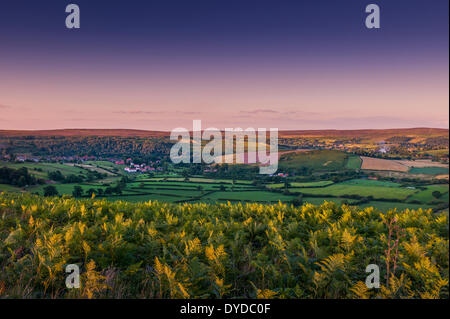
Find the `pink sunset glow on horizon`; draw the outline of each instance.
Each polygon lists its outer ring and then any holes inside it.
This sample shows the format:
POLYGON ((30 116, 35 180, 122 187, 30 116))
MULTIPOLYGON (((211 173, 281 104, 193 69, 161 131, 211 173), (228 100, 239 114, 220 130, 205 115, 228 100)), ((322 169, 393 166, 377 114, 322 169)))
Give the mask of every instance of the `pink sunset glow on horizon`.
POLYGON ((205 125, 220 128, 241 126, 246 127, 276 127, 280 129, 346 129, 420 127, 448 127, 448 78, 445 70, 410 70, 406 71, 382 70, 367 73, 362 70, 315 69, 265 70, 255 66, 253 73, 238 69, 224 70, 220 69, 200 71, 178 70, 150 72, 131 70, 101 70, 75 71, 67 75, 56 72, 35 69, 31 71, 3 70, 0 82, 0 128, 5 129, 111 128, 121 128, 155 130, 170 130, 176 127, 191 127, 193 119, 201 119, 205 125))

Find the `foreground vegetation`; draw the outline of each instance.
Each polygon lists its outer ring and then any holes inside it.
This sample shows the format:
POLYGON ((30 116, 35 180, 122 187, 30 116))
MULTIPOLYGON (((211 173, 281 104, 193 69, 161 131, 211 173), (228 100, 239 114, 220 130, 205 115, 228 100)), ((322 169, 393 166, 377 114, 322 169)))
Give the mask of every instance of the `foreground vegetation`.
POLYGON ((383 214, 371 207, 365 209, 326 202, 319 206, 308 204, 298 207, 279 203, 274 205, 248 204, 173 204, 156 202, 136 203, 90 199, 79 199, 0 193, 0 297, 16 298, 236 298, 448 298, 449 246, 448 213, 434 213, 430 210, 408 210, 383 214), (66 264, 78 264, 82 272, 80 289, 66 289, 65 284, 65 268, 66 264), (368 289, 364 283, 367 274, 365 270, 368 264, 380 265, 381 289, 368 289))

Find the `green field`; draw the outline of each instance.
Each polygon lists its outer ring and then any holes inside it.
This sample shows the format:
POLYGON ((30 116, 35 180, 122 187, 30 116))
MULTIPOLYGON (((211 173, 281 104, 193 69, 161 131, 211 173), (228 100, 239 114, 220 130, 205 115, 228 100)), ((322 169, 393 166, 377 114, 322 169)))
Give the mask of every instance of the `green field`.
MULTIPOLYGON (((339 151, 327 150, 312 150, 314 151, 309 151, 285 154, 280 157, 279 166, 281 169, 300 168, 302 167, 315 170, 322 171, 335 171, 345 169, 348 161, 349 155, 345 153, 339 151)), ((351 160, 354 166, 354 160, 351 160)))
POLYGON ((430 185, 430 186, 426 186, 426 190, 421 190, 414 194, 408 198, 409 201, 414 200, 420 201, 420 202, 428 204, 434 201, 443 201, 448 200, 449 185, 430 185), (440 198, 435 198, 432 194, 434 191, 438 191, 442 194, 440 198), (444 196, 447 194, 447 197, 444 196))
POLYGON ((206 192, 190 190, 179 190, 175 189, 171 190, 165 189, 156 189, 152 191, 141 189, 143 191, 154 194, 158 194, 165 195, 173 197, 186 198, 198 197, 202 196, 206 192))
POLYGON ((38 178, 48 179, 47 175, 49 172, 60 171, 64 175, 71 175, 71 174, 75 175, 86 174, 87 170, 80 168, 63 164, 53 163, 20 163, 0 162, 0 167, 6 167, 15 169, 19 169, 23 167, 27 168, 30 174, 34 175, 38 178), (38 171, 38 169, 41 170, 43 171, 38 171))
POLYGON ((351 180, 346 181, 339 183, 342 185, 355 185, 367 187, 399 187, 402 185, 400 184, 388 181, 371 180, 367 179, 353 179, 351 180))
MULTIPOLYGON (((223 179, 219 180, 197 178, 186 181, 182 178, 164 180, 160 178, 144 178, 128 184, 124 194, 132 192, 146 193, 142 195, 124 196, 122 200, 139 201, 158 200, 170 202, 179 201, 201 202, 210 203, 231 201, 266 202, 290 202, 298 197, 295 193, 304 193, 303 203, 321 204, 326 201, 340 204, 344 202, 351 204, 358 204, 358 200, 349 197, 356 195, 366 197, 371 196, 375 199, 369 203, 382 211, 391 208, 397 208, 401 209, 408 208, 431 208, 431 203, 444 202, 448 192, 448 185, 437 185, 427 186, 426 190, 404 187, 400 184, 388 181, 361 179, 354 179, 338 183, 334 183, 330 181, 302 182, 291 182, 289 190, 292 194, 284 194, 280 191, 276 192, 266 191, 248 184, 235 185, 232 190, 231 180, 223 179), (434 190, 439 190, 442 196, 437 200, 431 195, 434 190), (422 204, 410 202, 419 200, 422 204), (225 191, 221 191, 219 187, 225 187, 225 191), (389 201, 390 200, 401 200, 405 202, 389 201), (387 201, 379 201, 383 198, 387 201), (307 195, 315 195, 313 197, 307 195)), ((274 190, 284 188, 284 183, 274 183, 265 186, 274 190)), ((118 196, 111 196, 112 201, 118 196)), ((365 207, 370 205, 364 204, 365 207)))
POLYGON ((125 165, 118 165, 114 163, 107 161, 86 161, 85 164, 94 166, 102 169, 114 174, 122 175, 126 175, 127 174, 124 170, 125 165))
POLYGON ((201 199, 212 201, 219 200, 247 201, 258 202, 268 202, 287 201, 291 201, 294 197, 276 193, 261 191, 257 191, 235 192, 232 191, 228 192, 216 192, 208 195, 201 199))
POLYGON ((409 171, 409 173, 414 174, 423 174, 432 175, 447 174, 449 173, 449 169, 444 167, 420 167, 422 168, 416 167, 412 167, 409 171))
MULTIPOLYGON (((318 181, 316 182, 301 182, 303 183, 295 182, 289 183, 291 187, 322 187, 327 186, 333 184, 333 182, 331 181, 318 181)), ((277 183, 275 184, 269 184, 268 187, 271 188, 282 188, 286 185, 283 183, 277 183)))
MULTIPOLYGON (((223 178, 216 179, 199 176, 190 177, 188 181, 178 175, 169 173, 157 174, 153 178, 146 174, 126 174, 130 179, 122 190, 122 194, 102 195, 109 200, 122 200, 136 202, 154 200, 166 202, 197 202, 210 203, 232 201, 255 202, 264 203, 280 201, 290 203, 298 199, 298 194, 303 194, 303 203, 321 204, 325 201, 340 204, 344 202, 357 205, 362 201, 364 207, 371 206, 384 210, 391 208, 427 208, 434 207, 445 208, 445 204, 449 199, 448 185, 432 185, 417 187, 406 187, 400 184, 389 181, 366 179, 353 179, 337 183, 327 180, 305 182, 288 179, 289 184, 288 193, 284 192, 285 183, 268 183, 261 186, 254 186, 254 180, 235 180, 223 178), (362 197, 372 197, 368 205, 362 197), (434 191, 439 191, 438 197, 432 195, 434 191)), ((335 151, 313 151, 309 152, 285 154, 291 156, 287 163, 302 163, 305 156, 309 162, 314 158, 320 161, 309 163, 316 167, 335 167, 344 164, 348 168, 352 160, 355 169, 358 157, 335 151)), ((60 170, 64 175, 86 173, 85 169, 75 167, 67 165, 50 163, 6 163, 8 167, 18 168, 27 167, 32 174, 36 172, 45 178, 48 171, 60 170), (43 172, 36 171, 39 167, 43 172)), ((114 187, 121 176, 111 176, 106 179, 76 184, 53 184, 60 195, 72 195, 75 186, 79 185, 83 189, 84 197, 89 189, 100 189, 104 191, 109 186, 114 187)), ((36 185, 21 189, 13 186, 0 184, 0 191, 17 192, 26 191, 43 195, 46 185, 36 185)), ((116 165, 109 162, 88 162, 93 166, 113 169, 116 165)))
POLYGON ((359 170, 361 167, 362 161, 360 157, 355 155, 353 156, 349 156, 346 163, 345 168, 355 170, 359 170))
POLYGON ((21 190, 20 188, 10 185, 4 184, 0 184, 0 192, 20 192, 21 190))
POLYGON ((144 182, 145 183, 139 182, 135 182, 128 185, 131 187, 136 187, 145 189, 166 188, 176 189, 177 188, 192 189, 196 189, 201 188, 204 190, 219 190, 221 186, 227 189, 231 189, 231 188, 244 190, 254 188, 249 185, 236 185, 232 186, 231 184, 225 184, 215 183, 217 184, 209 183, 204 183, 178 182, 156 182, 152 183, 144 182))
MULTIPOLYGON (((95 184, 83 184, 77 183, 75 184, 50 184, 52 185, 56 188, 60 196, 61 195, 72 195, 75 186, 79 186, 83 189, 84 193, 90 189, 94 189, 96 190, 100 188, 105 192, 106 186, 95 184)), ((28 191, 32 193, 37 193, 41 195, 45 194, 44 193, 44 188, 49 185, 35 185, 37 186, 32 186, 27 188, 27 192, 28 191)), ((125 189, 122 194, 135 194, 131 190, 125 189)))
POLYGON ((371 196, 376 199, 406 199, 410 195, 411 195, 417 191, 415 190, 405 188, 385 187, 382 186, 372 187, 356 185, 348 185, 340 183, 341 184, 334 184, 330 186, 321 188, 290 188, 289 191, 292 192, 300 192, 304 194, 321 195, 330 195, 334 197, 342 197, 356 195, 366 197, 371 196))
MULTIPOLYGON (((87 191, 88 189, 93 188, 95 189, 102 188, 103 190, 107 187, 102 187, 89 185, 79 184, 52 184, 57 190, 60 195, 71 195, 73 191, 75 186, 79 186, 82 187, 83 191, 87 191)), ((44 188, 49 185, 35 185, 37 186, 32 186, 27 188, 28 191, 34 193, 38 193, 42 196, 44 192, 44 188)))
POLYGON ((138 202, 157 201, 170 203, 182 200, 187 200, 190 198, 175 197, 171 196, 167 196, 155 194, 145 194, 147 195, 143 195, 117 196, 113 196, 107 197, 108 201, 115 201, 138 202))
MULTIPOLYGON (((194 177, 190 177, 189 180, 190 182, 207 183, 213 183, 218 184, 222 183, 227 184, 232 184, 234 180, 228 179, 214 179, 206 178, 194 177)), ((157 177, 149 178, 143 177, 139 179, 139 180, 143 182, 147 181, 154 182, 160 181, 169 182, 184 182, 185 178, 179 177, 157 177)), ((244 184, 248 185, 252 183, 252 181, 244 180, 237 180, 236 179, 235 184, 244 184)))

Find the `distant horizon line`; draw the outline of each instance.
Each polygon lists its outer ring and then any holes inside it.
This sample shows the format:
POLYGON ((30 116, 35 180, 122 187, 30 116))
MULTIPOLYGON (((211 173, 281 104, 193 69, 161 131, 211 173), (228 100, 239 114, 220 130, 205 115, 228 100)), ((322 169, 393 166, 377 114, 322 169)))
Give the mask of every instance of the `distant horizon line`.
MULTIPOLYGON (((426 135, 449 136, 449 128, 425 127, 408 127, 410 128, 358 129, 322 129, 300 130, 278 130, 278 136, 281 138, 308 136, 338 137, 373 137, 386 138, 387 136, 406 135, 426 135)), ((35 130, 0 130, 0 136, 6 137, 43 136, 82 136, 137 137, 167 137, 171 135, 171 131, 148 130, 136 129, 83 129, 72 128, 70 129, 57 129, 35 130)), ((189 134, 192 135, 197 131, 189 130, 189 134)), ((225 134, 225 129, 219 130, 221 134, 225 134)), ((201 130, 203 133, 205 130, 201 130)))
MULTIPOLYGON (((0 133, 11 132, 43 132, 66 131, 130 131, 149 132, 166 133, 170 133, 170 130, 161 130, 122 128, 51 128, 49 129, 0 129, 0 133)), ((436 127, 394 127, 390 128, 373 128, 343 129, 329 128, 317 129, 278 129, 278 131, 283 132, 296 132, 300 131, 307 132, 334 131, 372 131, 407 130, 445 130, 449 131, 450 128, 436 127)), ((219 129, 220 131, 224 131, 226 129, 219 129)), ((194 130, 188 130, 191 132, 194 130)), ((200 131, 204 131, 203 129, 200 131)))

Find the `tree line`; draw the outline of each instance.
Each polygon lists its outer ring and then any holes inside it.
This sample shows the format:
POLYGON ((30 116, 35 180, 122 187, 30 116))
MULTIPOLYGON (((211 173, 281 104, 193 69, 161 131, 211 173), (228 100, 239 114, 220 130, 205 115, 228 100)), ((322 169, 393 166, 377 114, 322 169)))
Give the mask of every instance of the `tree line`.
POLYGON ((41 179, 38 179, 32 175, 28 172, 27 168, 24 167, 17 169, 10 168, 6 167, 2 167, 0 170, 0 184, 5 184, 22 187, 29 185, 42 184, 45 182, 41 179))

